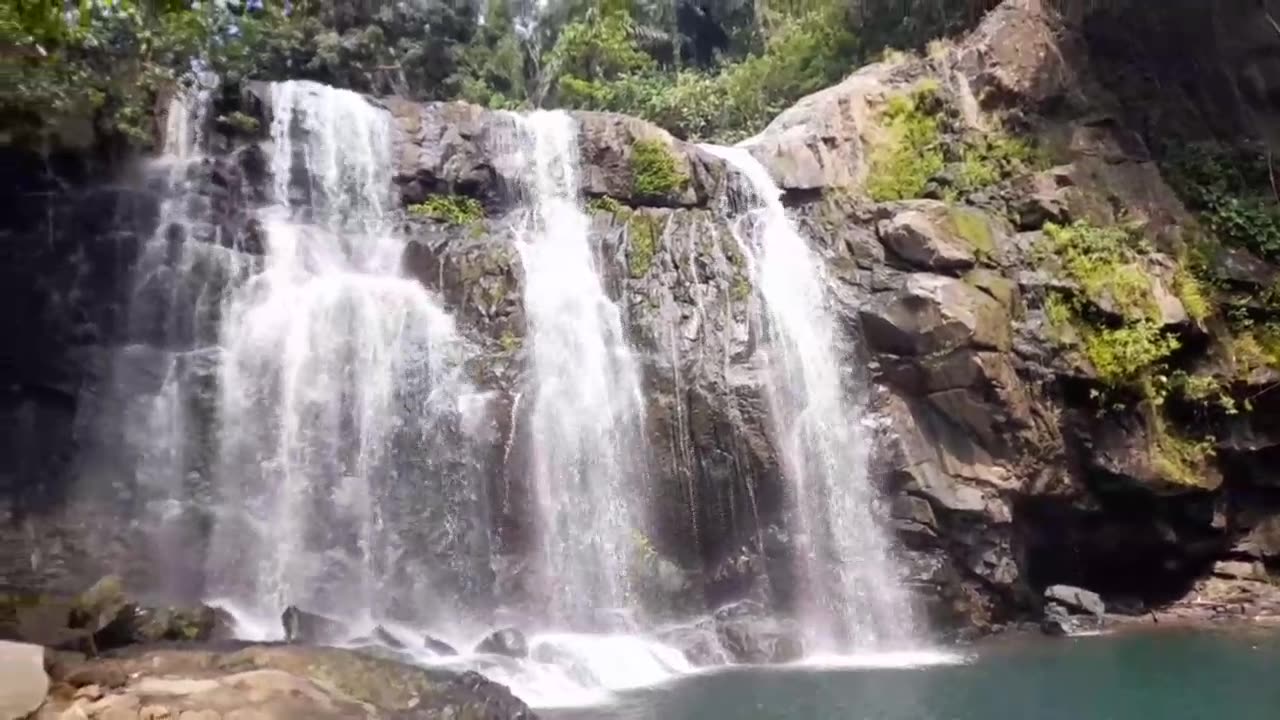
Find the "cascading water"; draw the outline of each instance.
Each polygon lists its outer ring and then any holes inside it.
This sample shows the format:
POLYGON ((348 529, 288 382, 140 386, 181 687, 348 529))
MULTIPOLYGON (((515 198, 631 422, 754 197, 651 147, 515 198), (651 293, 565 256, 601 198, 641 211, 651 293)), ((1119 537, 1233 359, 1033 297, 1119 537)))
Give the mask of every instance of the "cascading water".
POLYGON ((462 413, 474 391, 462 373, 464 347, 451 319, 419 283, 401 274, 404 241, 392 233, 388 217, 391 196, 390 117, 359 95, 303 81, 273 85, 270 168, 274 182, 274 203, 260 212, 266 247, 265 268, 232 293, 222 322, 217 477, 218 500, 208 570, 213 593, 251 615, 273 619, 290 603, 347 619, 405 616, 418 620, 457 613, 456 600, 465 597, 489 563, 485 500, 464 458, 447 450, 458 447, 462 413))
POLYGON ((767 389, 776 441, 790 487, 792 528, 798 556, 799 613, 812 649, 839 652, 902 649, 912 642, 911 606, 893 571, 888 543, 874 516, 875 493, 867 478, 868 442, 859 407, 862 399, 850 393, 849 372, 839 362, 842 337, 829 307, 828 288, 821 262, 786 215, 779 190, 764 167, 743 148, 703 147, 727 162, 750 182, 756 205, 736 219, 735 231, 767 310, 762 329, 766 337, 767 389))
POLYGON ((579 196, 577 132, 573 119, 564 112, 538 112, 525 116, 512 116, 515 132, 512 144, 527 214, 517 230, 517 242, 525 273, 525 300, 532 351, 533 395, 529 420, 532 439, 532 472, 540 522, 541 574, 553 621, 576 627, 593 627, 601 610, 627 608, 633 604, 632 562, 645 509, 645 446, 642 399, 637 368, 624 333, 619 310, 604 292, 588 236, 589 223, 579 196))

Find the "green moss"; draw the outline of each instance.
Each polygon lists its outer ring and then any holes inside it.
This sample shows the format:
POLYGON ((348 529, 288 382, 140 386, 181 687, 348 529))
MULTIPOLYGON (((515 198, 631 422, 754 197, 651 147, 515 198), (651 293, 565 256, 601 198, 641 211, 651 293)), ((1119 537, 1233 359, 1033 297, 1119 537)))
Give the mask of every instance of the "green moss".
POLYGON ((994 130, 964 138, 959 147, 951 191, 953 195, 960 196, 985 188, 1022 173, 1047 166, 1047 160, 1032 143, 1025 139, 1012 136, 1001 130, 994 130))
POLYGON ((625 208, 615 199, 609 196, 598 196, 587 201, 587 209, 591 212, 605 213, 615 215, 621 214, 625 208))
POLYGON ((505 353, 511 354, 515 352, 520 348, 521 342, 521 338, 509 330, 504 330, 499 339, 499 343, 505 353))
POLYGON ((970 246, 979 260, 989 260, 995 255, 995 243, 993 234, 987 218, 982 212, 952 205, 947 212, 947 220, 948 229, 953 235, 962 239, 970 246))
POLYGON ((431 219, 454 225, 467 225, 480 222, 484 217, 484 210, 479 201, 474 198, 457 195, 432 195, 421 203, 409 206, 408 211, 417 216, 431 219))
POLYGON ((977 133, 955 121, 956 113, 950 112, 936 82, 924 82, 908 93, 890 97, 878 117, 883 136, 871 153, 867 189, 871 198, 880 202, 923 197, 930 180, 945 175, 949 184, 944 193, 947 198, 958 198, 1022 173, 1046 166, 1048 160, 1029 140, 1012 136, 1001 128, 977 133))
POLYGON ((259 131, 260 125, 258 120, 240 111, 237 111, 218 117, 218 123, 227 126, 244 135, 254 135, 259 131))
POLYGON ((730 297, 735 302, 741 303, 746 301, 750 296, 752 289, 751 284, 745 275, 736 274, 730 289, 730 297))
POLYGON ((661 232, 658 220, 642 213, 633 213, 628 217, 629 241, 627 255, 628 269, 631 276, 636 279, 643 277, 649 272, 659 247, 661 232))
POLYGON ((1150 280, 1143 270, 1134 246, 1139 244, 1131 230, 1121 227, 1099 228, 1082 222, 1063 227, 1051 223, 1045 225, 1045 240, 1036 250, 1041 260, 1054 266, 1079 289, 1074 293, 1051 292, 1045 305, 1046 315, 1057 337, 1079 345, 1096 372, 1099 382, 1108 388, 1134 391, 1154 405, 1162 404, 1168 385, 1164 362, 1180 345, 1178 338, 1163 328, 1150 280), (1096 311, 1103 308, 1121 320, 1101 319, 1096 311))
POLYGON ((1185 263, 1180 263, 1174 275, 1174 291, 1189 316, 1198 323, 1203 323, 1213 313, 1213 306, 1207 290, 1195 274, 1189 269, 1185 263))
POLYGON ((1042 258, 1046 256, 1058 263, 1064 275, 1079 286, 1083 298, 1097 306, 1110 309, 1128 319, 1156 318, 1159 312, 1149 277, 1143 269, 1133 248, 1138 243, 1131 230, 1117 226, 1102 228, 1079 222, 1062 227, 1051 222, 1044 226, 1046 242, 1037 249, 1042 258))
POLYGON ((1231 350, 1238 375, 1246 376, 1258 370, 1270 368, 1280 368, 1280 327, 1265 325, 1247 329, 1239 332, 1231 339, 1231 350))
POLYGON ((1161 419, 1157 417, 1154 423, 1154 438, 1150 447, 1153 466, 1157 473, 1167 481, 1180 485, 1202 488, 1205 484, 1203 479, 1206 465, 1215 455, 1213 438, 1208 438, 1196 440, 1180 436, 1168 430, 1161 419))
POLYGON ((880 202, 921 197, 928 182, 943 169, 945 162, 942 144, 942 125, 939 115, 940 105, 936 85, 922 85, 909 94, 892 96, 878 116, 885 139, 874 148, 871 155, 867 191, 873 199, 880 202))
POLYGON ((1087 328, 1083 334, 1084 349, 1101 382, 1111 387, 1140 386, 1147 395, 1159 389, 1146 387, 1150 374, 1157 365, 1180 346, 1179 340, 1162 329, 1155 320, 1145 319, 1113 328, 1087 328))
POLYGON ((633 143, 630 161, 633 192, 640 198, 663 198, 681 190, 689 179, 678 170, 675 157, 671 153, 666 144, 659 140, 640 140, 633 143))

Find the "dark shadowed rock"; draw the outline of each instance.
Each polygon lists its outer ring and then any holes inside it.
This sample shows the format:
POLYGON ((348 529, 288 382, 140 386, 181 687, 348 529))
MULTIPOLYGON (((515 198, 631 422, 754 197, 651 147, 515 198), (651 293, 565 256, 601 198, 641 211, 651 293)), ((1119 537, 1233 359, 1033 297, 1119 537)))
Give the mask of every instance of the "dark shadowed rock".
POLYGON ((476 648, 476 652, 496 654, 519 658, 528 656, 528 646, 526 638, 520 630, 513 628, 504 628, 493 632, 479 643, 476 648))
POLYGON ((371 636, 375 641, 394 649, 403 649, 406 647, 404 643, 382 626, 377 626, 371 631, 371 636))
POLYGON ((285 634, 286 641, 292 643, 323 644, 334 643, 345 639, 350 636, 349 629, 339 621, 319 614, 306 611, 294 606, 288 606, 282 614, 281 619, 285 634))

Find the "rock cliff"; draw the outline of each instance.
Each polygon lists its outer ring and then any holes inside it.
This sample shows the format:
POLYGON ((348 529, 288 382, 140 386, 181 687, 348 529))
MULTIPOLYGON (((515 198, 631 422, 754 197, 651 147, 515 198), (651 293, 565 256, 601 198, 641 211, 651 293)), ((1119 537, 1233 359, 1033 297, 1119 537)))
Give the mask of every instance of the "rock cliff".
MULTIPOLYGON (((1280 565, 1280 395, 1275 364, 1243 361, 1222 311, 1197 308, 1186 294, 1184 232, 1197 222, 1169 186, 1123 84, 1115 81, 1090 34, 1031 3, 1005 3, 965 39, 867 67, 786 111, 746 147, 770 169, 794 218, 825 257, 842 321, 850 333, 847 368, 870 381, 877 434, 874 468, 908 580, 942 633, 983 632, 1039 612, 1045 587, 1062 584, 1086 587, 1131 616, 1171 607, 1280 611, 1271 580, 1280 565), (1134 246, 1113 264, 1137 270, 1141 302, 1154 308, 1139 323, 1179 343, 1166 368, 1211 383, 1235 408, 1175 393, 1160 409, 1131 384, 1116 383, 1084 336, 1127 327, 1130 296, 1095 287, 1063 258, 1064 230, 1077 222, 1134 233, 1134 246), (964 168, 938 167, 917 197, 874 200, 869 187, 883 167, 895 98, 914 98, 939 122, 942 143, 1007 134, 1036 138, 1036 161, 967 186, 964 168), (1193 457, 1169 458, 1169 440, 1193 435, 1204 439, 1193 457), (1064 297, 1087 328, 1054 310, 1064 297)), ((204 518, 197 516, 161 559, 139 550, 138 528, 118 521, 148 499, 123 425, 102 427, 97 418, 127 414, 134 399, 112 390, 120 371, 141 374, 129 387, 158 386, 167 370, 147 360, 152 349, 211 347, 218 318, 199 298, 230 279, 198 263, 163 277, 161 316, 136 318, 134 267, 160 223, 160 200, 140 172, 68 152, 40 158, 12 151, 5 166, 4 299, 0 432, 9 442, 0 471, 0 586, 76 591, 110 567, 159 592, 200 595, 204 518)), ((743 193, 741 182, 714 156, 637 119, 578 112, 583 195, 588 198, 600 267, 642 361, 650 445, 655 602, 669 609, 705 609, 746 598, 784 608, 788 602, 786 505, 759 376, 755 297, 725 212, 743 193), (656 194, 637 184, 635 154, 651 142, 665 148, 682 183, 656 194)), ((498 555, 514 559, 527 547, 526 419, 517 399, 525 388, 521 270, 508 216, 516 205, 514 171, 501 165, 504 115, 461 103, 415 103, 390 97, 372 99, 391 113, 406 270, 440 296, 475 349, 471 374, 493 396, 488 451, 478 461, 489 484, 498 555), (478 200, 480 217, 441 219, 408 210, 435 197, 478 200)), ((245 210, 265 194, 261 132, 214 123, 215 153, 192 179, 197 231, 171 244, 217 244, 252 266, 262 247, 245 210)), ((1260 299, 1274 289, 1280 269, 1241 248, 1224 248, 1210 269, 1222 294, 1260 299)), ((263 87, 251 83, 222 93, 212 117, 234 110, 269 126, 263 87)), ((196 351, 177 368, 204 390, 180 401, 208 409, 216 395, 210 358, 196 351)), ((191 428, 190 492, 205 493, 203 430, 191 428)), ((500 562, 482 586, 519 596, 520 564, 500 562)), ((1275 307, 1259 300, 1248 312, 1259 323, 1274 321, 1275 307)))

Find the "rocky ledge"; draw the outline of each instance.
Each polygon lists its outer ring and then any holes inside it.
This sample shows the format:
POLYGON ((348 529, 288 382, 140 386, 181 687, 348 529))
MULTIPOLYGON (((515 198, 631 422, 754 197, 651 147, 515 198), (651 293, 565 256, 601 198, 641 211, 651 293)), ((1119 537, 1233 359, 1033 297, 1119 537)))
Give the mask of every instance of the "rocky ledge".
POLYGON ((281 618, 290 644, 255 644, 231 640, 230 617, 206 605, 190 609, 145 607, 124 594, 119 578, 108 576, 74 599, 6 597, 0 607, 0 639, 0 663, 0 720, 239 720, 367 718, 485 720, 531 720, 537 716, 505 687, 474 673, 425 668, 396 661, 396 652, 377 646, 359 650, 302 644, 334 640, 323 636, 323 625, 334 622, 290 607, 281 618))
POLYGON ((43 655, 43 668, 32 669, 42 650, 36 646, 14 644, 12 652, 24 674, 9 687, 0 679, 0 708, 13 713, 3 717, 68 720, 121 720, 132 718, 151 720, 235 720, 389 718, 402 719, 532 720, 536 716, 506 689, 475 673, 457 673, 425 669, 338 648, 268 645, 248 645, 215 649, 183 647, 131 647, 97 659, 78 660, 57 652, 43 655), (47 697, 30 692, 43 681, 49 685, 47 697), (35 685, 15 684, 31 680, 35 685))

